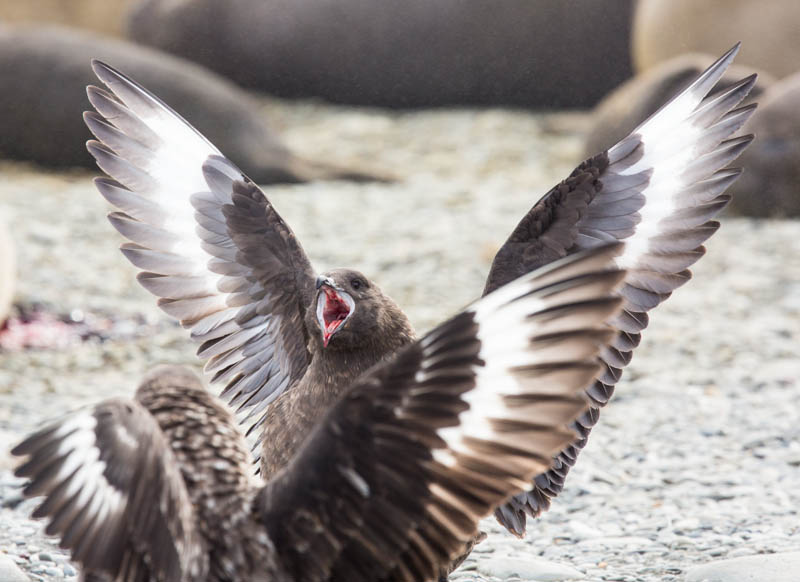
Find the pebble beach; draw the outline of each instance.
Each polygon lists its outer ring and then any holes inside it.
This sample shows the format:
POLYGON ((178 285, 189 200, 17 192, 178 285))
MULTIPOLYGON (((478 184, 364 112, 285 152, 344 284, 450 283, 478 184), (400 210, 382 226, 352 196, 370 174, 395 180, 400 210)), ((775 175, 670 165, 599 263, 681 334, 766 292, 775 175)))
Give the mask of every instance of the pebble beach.
MULTIPOLYGON (((504 582, 595 580, 629 582, 800 581, 800 396, 800 221, 751 219, 723 216, 721 230, 707 243, 708 254, 693 267, 694 278, 654 312, 642 342, 561 494, 547 514, 529 523, 527 537, 516 540, 488 518, 482 526, 490 535, 452 577, 453 581, 504 582)), ((494 253, 530 206, 579 162, 586 113, 532 113, 496 109, 391 112, 269 99, 263 102, 263 113, 296 152, 309 158, 368 168, 401 178, 392 183, 358 184, 342 182, 270 187, 265 193, 298 235, 317 271, 343 266, 361 269, 405 309, 419 332, 426 330, 478 296, 494 253)), ((9 448, 45 420, 111 396, 132 394, 143 372, 160 363, 181 363, 201 370, 187 333, 156 309, 155 300, 135 283, 135 271, 116 249, 122 240, 104 218, 109 209, 85 172, 46 172, 31 166, 0 162, 0 208, 18 248, 17 301, 41 307, 69 324, 94 329, 92 334, 63 333, 56 348, 0 351, 0 582, 5 560, 30 580, 76 580, 77 570, 31 515, 37 501, 23 501, 9 448)))

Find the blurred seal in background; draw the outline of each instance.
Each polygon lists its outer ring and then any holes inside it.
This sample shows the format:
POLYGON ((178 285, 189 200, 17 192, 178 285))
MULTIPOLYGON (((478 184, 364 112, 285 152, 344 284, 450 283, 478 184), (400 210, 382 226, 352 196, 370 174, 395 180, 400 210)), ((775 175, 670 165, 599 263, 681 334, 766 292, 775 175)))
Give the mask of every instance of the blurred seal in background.
POLYGON ((91 58, 103 59, 146 84, 168 104, 196 126, 257 183, 300 182, 317 179, 341 179, 370 180, 376 177, 368 173, 302 159, 294 155, 275 135, 265 122, 255 99, 229 81, 193 63, 149 48, 87 32, 52 26, 21 25, 17 26, 0 26, 0 157, 32 161, 48 167, 82 166, 94 169, 94 161, 85 149, 85 141, 91 137, 82 120, 82 111, 89 109, 85 88, 94 81, 90 65, 91 58))
POLYGON ((800 72, 773 84, 760 100, 758 111, 746 124, 742 131, 755 133, 756 139, 740 159, 740 163, 745 170, 740 178, 729 191, 734 195, 731 206, 733 212, 755 217, 800 217, 800 72))
POLYGON ((640 0, 636 7, 633 31, 633 60, 637 71, 641 72, 684 52, 699 52, 714 55, 741 40, 743 48, 737 61, 739 65, 748 65, 767 72, 779 79, 800 69, 800 3, 795 0, 772 0, 765 2, 744 0, 640 0))
POLYGON ((456 105, 498 105, 544 108, 589 107, 631 74, 630 35, 633 0, 566 2, 562 0, 407 0, 400 2, 376 2, 372 0, 190 0, 144 0, 133 8, 129 21, 129 35, 137 41, 192 59, 245 86, 284 96, 317 96, 338 103, 395 107, 422 107, 456 105))
MULTIPOLYGON (((612 143, 616 129, 624 133, 624 124, 635 125, 632 118, 643 119, 645 111, 632 110, 620 117, 620 110, 633 102, 647 103, 640 95, 649 94, 656 101, 670 92, 658 83, 676 83, 703 68, 690 62, 694 57, 674 57, 688 51, 714 54, 735 41, 742 41, 742 49, 737 66, 759 70, 759 80, 751 96, 761 102, 758 110, 742 129, 744 133, 755 133, 756 139, 740 159, 744 172, 730 190, 734 197, 729 208, 731 212, 757 217, 799 217, 800 213, 800 113, 800 3, 795 0, 773 0, 767 3, 747 0, 640 0, 636 7, 632 35, 633 62, 639 74, 635 80, 616 92, 597 109, 594 128, 588 139, 586 151, 594 151, 599 143, 612 143)), ((648 108, 655 109, 658 103, 649 103, 648 108)))
MULTIPOLYGON (((728 191, 734 196, 728 211, 735 214, 757 217, 796 217, 800 216, 800 127, 800 73, 778 81, 770 74, 746 65, 733 65, 719 82, 719 88, 724 89, 746 75, 757 73, 759 79, 744 104, 759 101, 759 108, 741 130, 739 134, 754 133, 756 138, 739 160, 744 172, 728 191)), ((661 106, 673 95, 692 80, 714 60, 712 56, 694 53, 671 58, 634 77, 609 94, 592 112, 583 150, 585 157, 608 148, 630 132, 661 106)))

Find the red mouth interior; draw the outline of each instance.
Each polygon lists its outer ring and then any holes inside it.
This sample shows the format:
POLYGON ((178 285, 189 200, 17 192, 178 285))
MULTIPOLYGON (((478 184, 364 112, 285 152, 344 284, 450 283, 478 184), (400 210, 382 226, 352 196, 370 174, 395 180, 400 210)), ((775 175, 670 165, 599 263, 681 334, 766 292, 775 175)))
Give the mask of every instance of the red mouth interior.
POLYGON ((327 346, 331 336, 345 320, 351 311, 346 303, 334 290, 326 287, 322 289, 325 293, 326 299, 322 314, 324 326, 323 333, 323 337, 324 345, 327 346))

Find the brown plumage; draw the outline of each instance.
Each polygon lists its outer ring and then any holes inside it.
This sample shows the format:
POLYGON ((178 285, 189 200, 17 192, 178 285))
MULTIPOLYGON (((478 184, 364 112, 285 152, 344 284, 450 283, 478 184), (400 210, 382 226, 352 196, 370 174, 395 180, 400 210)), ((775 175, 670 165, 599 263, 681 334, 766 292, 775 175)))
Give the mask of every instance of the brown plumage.
POLYGON ((621 300, 613 293, 625 275, 612 264, 622 245, 611 245, 570 257, 521 278, 472 305, 351 382, 306 439, 290 462, 265 483, 253 473, 245 441, 229 408, 205 391, 198 378, 180 367, 163 367, 151 373, 131 399, 114 399, 70 415, 30 436, 11 451, 27 459, 15 472, 30 479, 24 494, 46 498, 33 515, 49 519, 47 533, 56 535, 80 565, 85 579, 125 582, 228 582, 429 581, 475 533, 478 521, 531 478, 551 466, 554 454, 576 438, 567 427, 587 406, 582 387, 599 369, 597 355, 616 335, 604 322, 620 310, 621 300))
MULTIPOLYGON (((337 288, 354 299, 355 308, 344 326, 332 336, 328 345, 323 347, 324 334, 313 333, 308 342, 310 362, 306 372, 293 388, 282 393, 270 406, 259 431, 258 439, 264 443, 256 449, 261 455, 260 467, 264 477, 269 477, 288 463, 313 427, 338 398, 344 388, 375 364, 391 356, 414 339, 413 328, 401 309, 373 283, 357 271, 337 268, 319 279, 327 281, 317 291, 312 304, 325 300, 325 289, 337 288)), ((315 309, 306 309, 306 329, 312 330, 317 326, 315 309)))
MULTIPOLYGON (((99 113, 86 113, 86 122, 100 141, 88 143, 101 169, 114 178, 97 180, 99 191, 121 211, 111 214, 112 224, 132 242, 123 245, 123 252, 141 270, 140 282, 160 298, 159 305, 189 328, 214 383, 224 385, 222 396, 245 416, 243 423, 263 436, 263 470, 270 475, 285 465, 348 383, 413 339, 413 331, 400 310, 389 299, 359 298, 346 288, 350 279, 360 278, 373 289, 375 285, 356 272, 329 273, 331 284, 319 284, 299 242, 260 189, 167 106, 125 76, 98 62, 94 70, 112 93, 91 86, 88 97, 99 113), (388 319, 366 317, 373 311, 388 314, 388 319)), ((711 219, 729 202, 724 190, 738 177, 739 170, 725 168, 747 145, 753 136, 730 138, 753 112, 753 106, 737 107, 755 82, 752 76, 718 94, 708 95, 736 54, 736 46, 652 117, 611 149, 589 159, 531 208, 496 256, 483 293, 488 293, 519 276, 552 261, 612 240, 626 245, 617 263, 629 271, 621 291, 626 309, 609 324, 622 331, 602 354, 604 368, 585 388, 593 405, 572 426, 583 438, 556 454, 555 466, 496 514, 501 523, 518 535, 524 534, 527 516, 538 516, 562 489, 565 478, 640 339, 650 311, 690 278, 688 267, 706 252, 702 244, 720 225, 711 219)))

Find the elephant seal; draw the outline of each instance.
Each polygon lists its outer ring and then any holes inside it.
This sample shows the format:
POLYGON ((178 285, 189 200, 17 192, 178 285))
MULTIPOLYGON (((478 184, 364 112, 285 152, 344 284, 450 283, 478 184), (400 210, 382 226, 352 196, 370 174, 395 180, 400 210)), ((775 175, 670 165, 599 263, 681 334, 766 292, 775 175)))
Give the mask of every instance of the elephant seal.
POLYGON ((795 0, 772 0, 766 3, 747 0, 640 0, 636 6, 632 37, 632 50, 634 65, 639 72, 652 68, 656 64, 685 52, 697 52, 715 54, 741 40, 743 48, 737 63, 751 66, 770 73, 778 79, 793 73, 798 69, 798 56, 800 50, 800 4, 795 0))
POLYGON ((33 22, 45 22, 92 30, 120 37, 124 32, 126 16, 131 7, 137 0, 26 0, 22 2, 18 0, 0 0, 0 22, 6 23, 33 22))
POLYGON ((255 99, 230 82, 196 64, 152 49, 82 31, 76 31, 54 26, 0 26, 0 156, 13 159, 28 160, 49 167, 83 166, 94 169, 94 161, 85 148, 85 141, 91 137, 80 116, 89 106, 85 90, 94 80, 90 66, 91 58, 104 59, 139 80, 195 126, 258 183, 302 182, 314 179, 375 179, 369 174, 302 159, 296 156, 278 139, 259 114, 255 99))
POLYGON ((631 74, 629 43, 633 0, 611 0, 604 2, 565 2, 558 0, 409 0, 401 2, 376 2, 372 0, 189 0, 145 0, 133 8, 128 23, 129 35, 134 39, 199 62, 245 86, 284 96, 317 96, 338 103, 395 107, 422 107, 456 105, 499 105, 542 108, 589 107, 631 74))
POLYGON ((752 132, 757 136, 752 145, 740 158, 740 162, 745 171, 731 189, 733 196, 731 207, 732 212, 755 217, 800 217, 800 197, 798 189, 800 182, 800 104, 800 72, 778 81, 768 89, 759 104, 759 109, 744 128, 744 132, 752 132))

